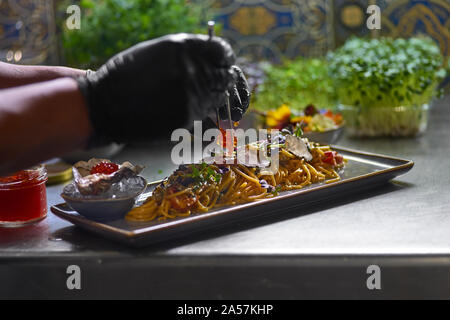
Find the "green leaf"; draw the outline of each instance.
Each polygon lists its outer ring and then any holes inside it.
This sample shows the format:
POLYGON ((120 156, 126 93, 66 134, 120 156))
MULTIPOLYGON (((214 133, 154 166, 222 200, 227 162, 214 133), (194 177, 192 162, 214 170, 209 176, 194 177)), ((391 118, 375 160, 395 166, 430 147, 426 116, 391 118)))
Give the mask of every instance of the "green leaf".
POLYGON ((282 188, 281 186, 276 186, 274 191, 271 193, 275 196, 278 196, 279 192, 283 189, 282 188))
MULTIPOLYGON (((81 31, 64 30, 62 34, 63 51, 66 65, 78 68, 85 68, 95 69, 105 63, 111 56, 140 42, 173 33, 183 32, 194 33, 205 32, 206 28, 203 22, 207 19, 201 11, 201 6, 191 1, 181 0, 82 0, 80 4, 83 9, 82 14, 81 31)), ((60 9, 64 12, 68 5, 73 4, 71 0, 61 1, 60 9)))
POLYGON ((428 102, 438 95, 437 88, 444 74, 442 70, 443 60, 439 47, 430 38, 419 37, 407 39, 392 39, 388 38, 372 39, 351 38, 343 46, 327 56, 331 76, 334 81, 338 100, 343 104, 360 106, 366 108, 406 106, 411 105, 421 105, 428 102))
POLYGON ((303 135, 303 131, 301 127, 301 125, 297 125, 296 130, 295 128, 294 136, 298 137, 302 137, 303 135))
POLYGON ((293 110, 301 111, 309 104, 313 104, 320 108, 325 108, 332 107, 336 104, 335 93, 333 86, 333 82, 329 75, 328 65, 326 59, 308 59, 300 57, 294 60, 286 60, 280 65, 276 65, 266 64, 263 68, 265 79, 263 83, 259 87, 257 92, 253 96, 252 106, 257 109, 264 110, 274 109, 285 103, 293 110))

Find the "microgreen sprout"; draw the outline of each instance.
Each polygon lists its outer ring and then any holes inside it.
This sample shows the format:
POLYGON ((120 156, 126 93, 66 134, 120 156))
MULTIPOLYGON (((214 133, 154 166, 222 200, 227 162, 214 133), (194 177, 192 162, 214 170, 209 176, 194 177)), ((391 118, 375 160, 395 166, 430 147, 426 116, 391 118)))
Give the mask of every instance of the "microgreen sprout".
POLYGON ((279 185, 275 187, 275 188, 272 192, 272 193, 274 196, 278 196, 280 191, 282 190, 281 186, 279 185))
POLYGON ((360 106, 364 108, 391 107, 421 105, 429 102, 435 97, 439 95, 438 85, 446 73, 443 67, 443 58, 439 48, 430 38, 392 39, 388 38, 374 39, 369 40, 357 38, 352 38, 346 42, 344 46, 329 54, 328 59, 330 63, 330 73, 335 83, 340 103, 351 106, 360 106))
POLYGON ((212 181, 217 183, 220 182, 221 178, 222 177, 220 173, 216 172, 213 168, 206 163, 204 163, 204 162, 199 165, 191 165, 192 172, 186 176, 189 177, 193 179, 199 184, 199 183, 203 183, 208 181, 212 181))

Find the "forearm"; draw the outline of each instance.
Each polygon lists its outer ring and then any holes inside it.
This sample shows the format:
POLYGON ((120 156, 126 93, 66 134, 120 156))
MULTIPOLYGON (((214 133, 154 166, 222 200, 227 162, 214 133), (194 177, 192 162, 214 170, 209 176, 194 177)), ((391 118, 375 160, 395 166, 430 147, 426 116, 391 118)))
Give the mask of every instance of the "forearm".
POLYGON ((56 80, 15 88, 0 91, 0 176, 25 168, 56 156, 64 154, 72 150, 85 146, 92 130, 87 110, 82 96, 78 89, 76 81, 68 78, 56 80))
POLYGON ((86 74, 86 70, 82 70, 64 67, 46 66, 26 66, 16 65, 0 62, 0 89, 8 88, 52 80, 64 77, 68 77, 75 78, 86 74))

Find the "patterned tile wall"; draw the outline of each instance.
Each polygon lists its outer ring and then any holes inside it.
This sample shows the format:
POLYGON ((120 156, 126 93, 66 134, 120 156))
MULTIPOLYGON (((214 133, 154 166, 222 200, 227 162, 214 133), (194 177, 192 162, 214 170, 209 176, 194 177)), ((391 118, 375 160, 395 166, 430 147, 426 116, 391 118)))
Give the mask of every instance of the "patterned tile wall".
POLYGON ((237 0, 219 1, 215 0, 205 1, 200 0, 199 3, 208 8, 209 12, 223 25, 222 35, 232 43, 238 55, 249 55, 255 59, 265 58, 280 60, 282 56, 293 57, 298 55, 309 56, 322 55, 334 46, 332 11, 332 1, 326 0, 249 0, 237 0))
MULTIPOLYGON (((283 57, 308 56, 319 56, 341 44, 351 35, 369 36, 370 32, 366 27, 366 7, 371 4, 378 4, 382 10, 382 35, 405 37, 424 33, 430 35, 440 46, 445 55, 450 56, 450 0, 190 0, 199 3, 206 12, 213 15, 223 26, 222 34, 230 41, 239 55, 247 55, 254 59, 269 59, 277 61, 283 57)), ((53 0, 0 0, 0 60, 23 63, 58 63, 56 45, 53 0)))
POLYGON ((283 56, 292 57, 297 55, 312 56, 323 55, 329 50, 341 45, 350 35, 365 36, 373 35, 366 26, 368 16, 366 12, 368 5, 375 4, 381 8, 382 16, 382 28, 380 34, 397 37, 406 37, 418 34, 428 34, 438 43, 445 55, 450 56, 450 0, 270 0, 230 0, 226 1, 210 0, 201 2, 224 25, 223 35, 233 43, 237 52, 241 54, 249 54, 255 58, 273 58, 278 59, 283 56))
POLYGON ((387 5, 382 17, 382 34, 394 37, 407 37, 419 34, 426 34, 432 37, 439 45, 442 51, 446 56, 450 56, 450 0, 444 0, 420 1, 416 0, 412 1, 399 0, 395 1, 390 0, 387 5))

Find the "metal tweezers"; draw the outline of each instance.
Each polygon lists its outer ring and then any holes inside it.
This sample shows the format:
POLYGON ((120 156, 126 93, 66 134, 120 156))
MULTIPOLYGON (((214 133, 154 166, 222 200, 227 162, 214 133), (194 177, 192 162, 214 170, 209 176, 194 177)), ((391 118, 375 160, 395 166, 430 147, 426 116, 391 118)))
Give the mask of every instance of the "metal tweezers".
MULTIPOLYGON (((234 129, 233 122, 231 116, 230 96, 228 91, 229 90, 225 91, 226 103, 229 126, 229 129, 232 130, 234 129)), ((213 21, 208 21, 208 30, 209 40, 211 41, 214 36, 215 31, 214 30, 215 26, 215 22, 213 21)), ((220 124, 220 120, 219 109, 216 109, 217 125, 218 128, 221 129, 220 124)))

